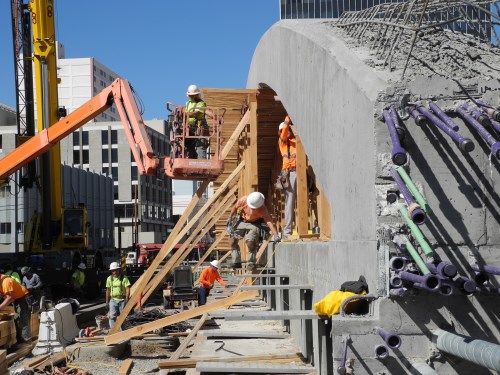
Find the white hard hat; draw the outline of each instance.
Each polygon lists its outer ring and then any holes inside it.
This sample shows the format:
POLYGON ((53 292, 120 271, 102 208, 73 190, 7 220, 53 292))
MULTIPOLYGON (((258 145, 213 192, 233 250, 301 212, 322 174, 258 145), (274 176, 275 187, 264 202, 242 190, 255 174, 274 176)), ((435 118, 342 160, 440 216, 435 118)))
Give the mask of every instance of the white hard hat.
POLYGON ((83 262, 78 265, 78 269, 83 270, 87 269, 86 268, 86 266, 83 262))
POLYGON ((111 271, 119 269, 121 269, 121 268, 118 262, 112 262, 110 265, 110 266, 109 270, 111 271))
POLYGON ((214 261, 210 262, 210 266, 211 265, 216 268, 219 268, 219 261, 217 260, 212 260, 214 261))
POLYGON ((247 204, 250 208, 255 209, 259 208, 264 204, 265 198, 263 194, 259 192, 254 192, 248 195, 246 200, 247 204))
POLYGON ((286 125, 285 122, 281 122, 283 123, 280 123, 279 127, 279 131, 280 130, 286 125))
POLYGON ((187 94, 189 96, 193 95, 197 95, 201 93, 200 92, 197 86, 198 85, 193 84, 188 87, 186 95, 187 94))

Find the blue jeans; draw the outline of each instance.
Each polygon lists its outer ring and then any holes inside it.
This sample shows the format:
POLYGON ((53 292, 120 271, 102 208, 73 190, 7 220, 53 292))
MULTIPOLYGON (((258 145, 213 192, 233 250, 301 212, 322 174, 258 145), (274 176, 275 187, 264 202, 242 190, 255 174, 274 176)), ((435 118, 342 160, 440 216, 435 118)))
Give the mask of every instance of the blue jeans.
POLYGON ((109 308, 109 325, 112 329, 114 325, 118 316, 120 315, 123 310, 125 306, 125 300, 120 301, 112 298, 110 299, 109 308))
POLYGON ((211 290, 200 285, 198 293, 198 305, 201 306, 206 304, 207 297, 209 296, 210 291, 211 290))

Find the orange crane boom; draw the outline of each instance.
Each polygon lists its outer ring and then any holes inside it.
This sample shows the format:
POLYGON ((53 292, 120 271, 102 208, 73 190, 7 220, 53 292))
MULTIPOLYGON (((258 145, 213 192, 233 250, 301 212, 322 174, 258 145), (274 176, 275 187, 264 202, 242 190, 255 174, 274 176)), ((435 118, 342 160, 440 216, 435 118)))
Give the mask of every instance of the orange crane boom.
POLYGON ((119 114, 139 172, 143 175, 156 175, 159 164, 159 159, 154 152, 138 107, 133 95, 129 82, 118 78, 101 92, 67 116, 51 126, 43 130, 19 146, 0 160, 0 179, 4 180, 14 172, 36 158, 48 151, 64 138, 115 104, 119 114))

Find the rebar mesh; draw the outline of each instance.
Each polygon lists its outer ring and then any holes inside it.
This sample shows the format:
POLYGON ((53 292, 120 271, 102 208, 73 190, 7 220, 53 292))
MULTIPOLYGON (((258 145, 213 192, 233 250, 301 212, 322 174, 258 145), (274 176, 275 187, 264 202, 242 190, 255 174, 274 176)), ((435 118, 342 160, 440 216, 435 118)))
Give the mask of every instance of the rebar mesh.
POLYGON ((420 38, 438 31, 448 30, 452 32, 469 34, 477 44, 482 44, 486 47, 496 46, 500 45, 500 40, 495 29, 497 25, 499 9, 497 2, 491 1, 432 0, 414 0, 405 2, 381 4, 367 9, 355 12, 344 12, 334 25, 341 28, 361 45, 369 46, 376 59, 384 61, 380 65, 391 68, 396 55, 404 60, 402 67, 402 78, 403 78, 411 59, 419 59, 414 49, 420 38))

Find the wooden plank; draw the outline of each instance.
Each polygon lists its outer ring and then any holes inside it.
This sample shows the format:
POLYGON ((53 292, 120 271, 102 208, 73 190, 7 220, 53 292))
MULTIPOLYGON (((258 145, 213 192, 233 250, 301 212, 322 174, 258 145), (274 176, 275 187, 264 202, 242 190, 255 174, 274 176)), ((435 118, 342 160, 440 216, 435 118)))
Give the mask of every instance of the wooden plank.
POLYGON ((7 355, 7 363, 10 365, 15 362, 31 353, 32 350, 36 343, 32 343, 30 344, 21 344, 19 348, 14 352, 7 355))
POLYGON ((259 170, 258 157, 258 134, 257 111, 257 103, 256 98, 250 100, 249 110, 250 114, 249 144, 247 146, 247 153, 249 153, 249 167, 248 169, 249 173, 247 183, 249 187, 251 187, 252 191, 259 191, 259 184, 258 173, 255 172, 259 170))
POLYGON ((179 359, 191 341, 196 335, 200 329, 201 329, 208 317, 208 313, 204 313, 193 329, 189 334, 182 342, 181 344, 168 360, 169 361, 174 361, 179 359))
POLYGON ((241 133, 246 126, 249 122, 250 118, 250 112, 246 111, 239 123, 234 130, 231 136, 226 143, 221 153, 221 157, 223 161, 224 160, 230 151, 237 140, 238 140, 241 133))
POLYGON ((259 294, 254 291, 241 292, 242 293, 200 306, 194 308, 180 313, 134 327, 127 330, 112 334, 106 337, 105 340, 106 345, 115 344, 124 340, 129 339, 138 335, 145 333, 196 317, 212 311, 217 310, 232 304, 254 298, 259 294))
POLYGON ((193 273, 198 268, 213 251, 222 240, 226 237, 227 233, 228 232, 224 232, 224 233, 218 235, 218 237, 216 240, 205 253, 200 259, 195 266, 192 267, 193 273))
MULTIPOLYGON (((109 332, 111 334, 116 333, 120 328, 126 318, 137 302, 139 296, 143 291, 144 287, 150 285, 149 281, 160 264, 166 256, 173 248, 176 244, 180 242, 189 229, 194 225, 206 210, 222 193, 225 189, 240 172, 245 167, 244 163, 240 163, 236 169, 231 174, 221 186, 221 188, 216 192, 184 227, 183 229, 179 231, 174 240, 170 235, 151 264, 146 270, 144 277, 133 284, 139 284, 138 286, 131 295, 129 301, 123 309, 113 327, 109 332)), ((208 186, 208 180, 205 180, 198 190, 192 201, 186 210, 188 218, 196 204, 192 205, 193 200, 198 201, 202 193, 200 191, 203 186, 208 186)), ((157 284, 153 284, 153 288, 157 288, 157 284)))
POLYGON ((175 360, 177 361, 160 361, 157 366, 161 369, 186 368, 194 368, 197 362, 250 362, 259 361, 266 362, 276 360, 281 360, 285 359, 291 361, 295 360, 300 361, 304 361, 300 353, 287 353, 285 354, 271 354, 251 355, 243 356, 221 357, 203 357, 175 360))
POLYGON ((121 366, 118 371, 118 375, 128 375, 131 368, 133 364, 133 360, 131 359, 127 359, 123 361, 121 366))
POLYGON ((32 359, 25 363, 23 363, 23 367, 25 367, 31 369, 32 369, 51 356, 51 354, 43 354, 32 359))
POLYGON ((219 206, 216 207, 205 216, 197 228, 183 245, 177 251, 161 269, 155 276, 150 283, 144 296, 144 300, 147 301, 150 296, 154 293, 158 285, 159 285, 170 275, 174 268, 178 266, 185 258, 190 253, 191 249, 188 245, 192 243, 198 243, 214 224, 218 220, 221 215, 225 213, 226 209, 233 204, 236 198, 230 194, 227 201, 224 200, 220 203, 224 205, 218 214, 215 213, 219 210, 219 206), (208 223, 205 221, 212 219, 208 223), (197 236, 193 241, 193 237, 197 236), (213 217, 214 213, 216 217, 213 217), (199 232, 202 227, 203 229, 199 232))
POLYGON ((35 367, 36 370, 44 370, 45 366, 53 365, 57 364, 66 360, 65 352, 64 351, 58 353, 42 362, 35 367))
POLYGON ((231 251, 227 251, 225 255, 219 259, 220 264, 221 263, 225 261, 223 260, 226 260, 227 257, 231 255, 231 251))

